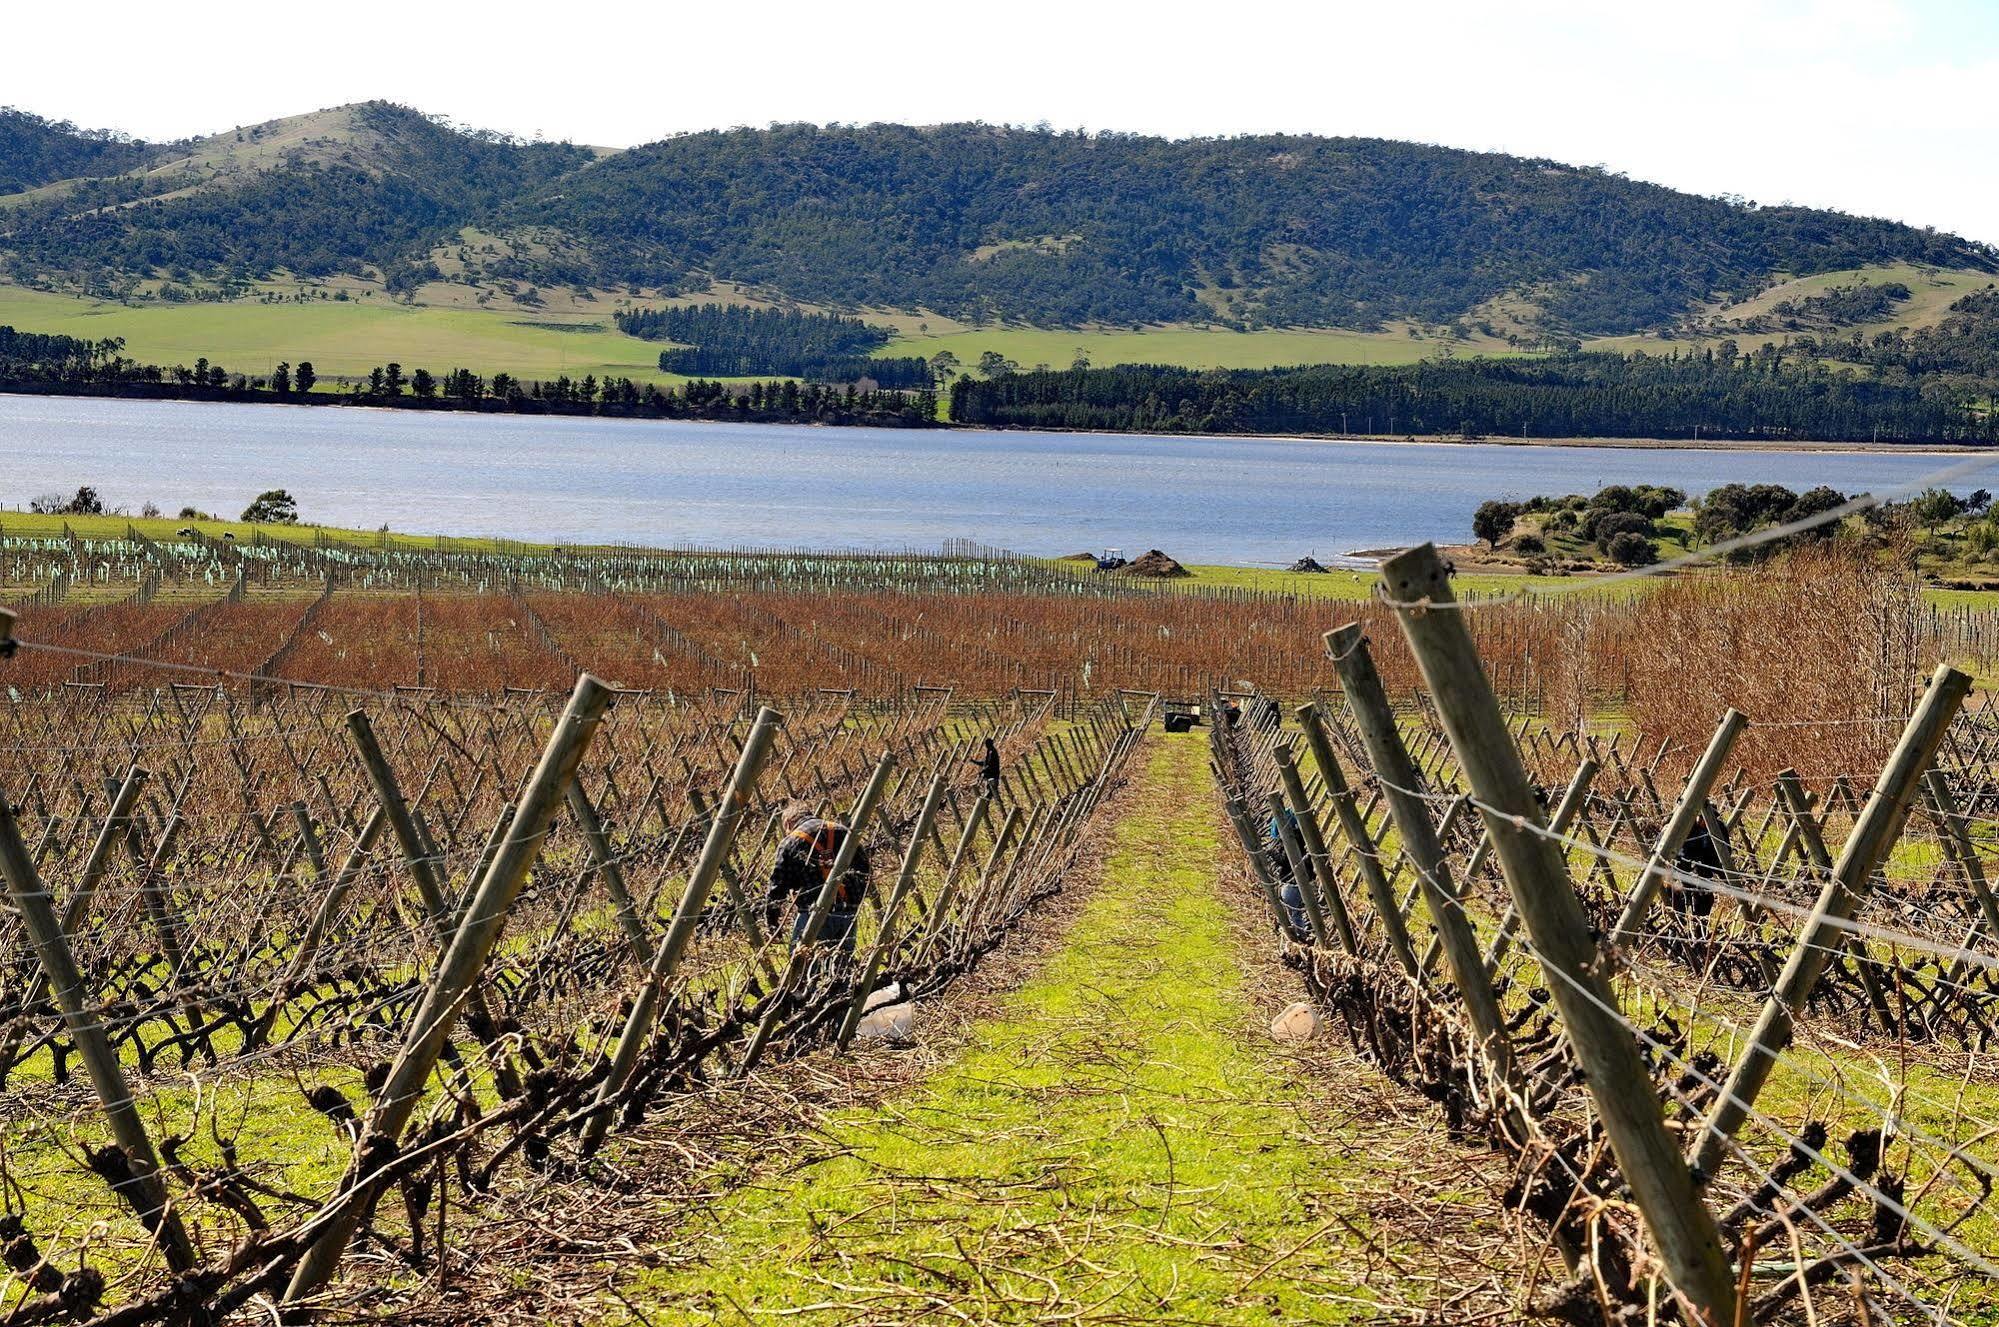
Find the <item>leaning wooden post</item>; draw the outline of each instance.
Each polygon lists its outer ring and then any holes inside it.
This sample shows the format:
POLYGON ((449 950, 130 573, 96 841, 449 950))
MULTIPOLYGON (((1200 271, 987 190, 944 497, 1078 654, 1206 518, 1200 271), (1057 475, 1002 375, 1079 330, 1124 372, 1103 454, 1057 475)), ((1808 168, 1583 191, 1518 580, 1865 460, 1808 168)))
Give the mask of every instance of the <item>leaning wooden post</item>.
MULTIPOLYGON (((159 1174, 160 1167, 116 1053, 92 1004, 46 887, 21 839, 10 804, 0 795, 0 869, 58 1007, 101 1104, 114 1141, 125 1156, 132 1178, 123 1197, 131 1203, 141 1223, 158 1238, 167 1263, 177 1273, 189 1272, 200 1262, 178 1213, 171 1207, 159 1174)), ((114 1191, 127 1186, 114 1181, 114 1191)))
POLYGON ((1689 834, 1701 816, 1711 790, 1730 751, 1749 720, 1732 707, 1725 712, 1704 753, 1692 772, 1646 863, 1635 882, 1610 935, 1615 942, 1636 935, 1664 880, 1670 875, 1689 834))
MULTIPOLYGON (((959 951, 967 941, 994 874, 998 871, 1026 817, 1018 805, 1009 809, 994 833, 984 863, 976 880, 957 909, 958 935, 954 940, 946 943, 946 955, 959 951)), ((924 947, 919 953, 919 961, 924 961, 941 936, 944 920, 944 895, 940 895, 935 927, 925 939, 924 947)))
MULTIPOLYGON (((63 912, 60 927, 63 937, 73 937, 87 918, 93 896, 109 868, 114 849, 129 831, 133 807, 150 774, 136 765, 131 767, 117 790, 108 813, 63 912)), ((28 1031, 28 1020, 23 1016, 0 1041, 0 1083, 5 1078, 28 1031)), ((38 970, 20 1007, 26 1013, 49 995, 49 975, 38 970)))
POLYGON ((1544 832, 1542 813, 1435 548, 1427 544, 1384 562, 1382 580, 1493 840, 1496 855, 1564 1023, 1615 1155, 1673 1283, 1707 1327, 1735 1324, 1735 1283, 1716 1225, 1664 1124, 1663 1109, 1633 1034, 1600 970, 1587 915, 1571 884, 1561 846, 1544 832))
MULTIPOLYGON (((1995 900, 1984 871, 1942 772, 1932 768, 1925 777, 1926 788, 1941 830, 1940 836, 1966 877, 1987 934, 1999 938, 1999 902, 1995 900)), ((1966 953, 1960 953, 1945 974, 1946 983, 1956 983, 1967 964, 1966 953)), ((1963 947, 1967 952, 1976 939, 1980 926, 1975 922, 1967 933, 1963 947)))
MULTIPOLYGON (((1564 835, 1585 803, 1590 786, 1600 767, 1594 759, 1585 757, 1578 767, 1548 823, 1550 832, 1557 835, 1564 835)), ((1509 903, 1502 917, 1498 932, 1486 955, 1487 968, 1496 973, 1500 962, 1504 959, 1520 923, 1519 911, 1509 903)), ((1480 845, 1489 855, 1492 841, 1489 831, 1480 845)))
POLYGON ((418 828, 387 759, 381 751, 366 711, 356 710, 347 715, 346 723, 376 795, 388 817, 388 824, 394 834, 427 911, 436 926, 447 934, 452 910, 436 868, 436 864, 418 828))
POLYGON ((1308 876, 1316 878, 1318 890, 1313 889, 1313 879, 1300 879, 1300 889, 1318 926, 1320 943, 1324 943, 1324 920, 1330 920, 1342 947, 1350 956, 1359 952, 1358 940, 1333 870, 1332 859, 1289 745, 1281 742, 1273 750, 1288 802, 1295 817, 1309 867, 1308 876), (1321 918, 1315 896, 1322 890, 1326 917, 1321 918))
POLYGON ((841 1052, 847 1049, 857 1029, 887 953, 896 942, 899 914, 914 884, 931 828, 945 789, 944 777, 933 777, 905 852, 896 882, 882 910, 877 932, 843 1021, 837 1040, 837 1047, 841 1052))
POLYGON ((1353 846, 1359 870, 1384 933, 1397 960, 1407 975, 1416 976, 1420 968, 1393 887, 1383 868, 1355 798, 1314 705, 1301 705, 1296 713, 1330 796, 1342 832, 1353 846))
POLYGON ((1972 684, 1969 675, 1940 664, 1852 829, 1745 1048, 1715 1102, 1694 1152, 1695 1165, 1711 1175, 1735 1133, 1747 1118, 1779 1055, 1790 1045, 1795 1014, 1801 1010, 1834 956, 1847 947, 1852 922, 1873 891, 1873 874, 1901 834, 1922 780, 1972 684))
POLYGON ((930 905, 928 921, 916 951, 916 962, 920 964, 925 961, 940 932, 948 920, 951 907, 956 897, 958 880, 965 861, 974 849, 976 835, 988 816, 993 801, 989 793, 980 793, 963 823, 959 837, 948 861, 938 893, 930 905))
MULTIPOLYGON (((394 835, 442 947, 448 951, 461 920, 446 891, 444 881, 437 868, 437 860, 425 838, 391 768, 378 743, 368 714, 358 709, 346 715, 346 723, 388 825, 394 835)), ((511 1100, 520 1096, 524 1086, 511 1060, 498 1049, 489 1048, 497 1084, 503 1097, 511 1100)), ((464 997, 475 1027, 483 1038, 492 1035, 497 1025, 482 991, 474 987, 464 997)), ((467 910, 483 875, 467 888, 464 903, 467 910)), ((514 823, 503 810, 500 820, 511 831, 514 823)))
MULTIPOLYGON (((1823 838, 1823 826, 1812 809, 1811 798, 1796 770, 1787 768, 1776 775, 1778 800, 1790 822, 1790 833, 1802 847, 1810 867, 1822 876, 1833 871, 1834 861, 1823 838)), ((1864 938, 1854 933, 1844 935, 1845 946, 1853 954, 1855 971, 1862 985, 1875 1019, 1883 1031, 1892 1033, 1898 1028, 1895 1007, 1868 958, 1864 938)), ((1779 974, 1774 962, 1759 951, 1766 981, 1773 989, 1779 974)), ((1753 914, 1760 916, 1762 911, 1759 907, 1753 914)))
POLYGON ((628 951, 636 962, 645 963, 649 957, 648 938, 627 885, 621 863, 611 844, 595 806, 579 779, 569 785, 567 800, 615 907, 617 922, 625 937, 628 951))
POLYGON ((1491 984, 1475 932, 1454 891, 1444 849, 1424 799, 1416 791, 1416 777, 1361 627, 1351 623, 1327 634, 1326 643, 1370 759, 1379 778, 1407 858, 1415 872, 1481 1050, 1495 1078, 1512 1097, 1501 1116, 1510 1117, 1519 1141, 1527 1141, 1516 1103, 1522 1087, 1504 1017, 1491 984))
POLYGON ((544 843, 549 826, 613 696, 611 689, 586 673, 578 681, 518 804, 509 836, 474 893, 417 1013, 376 1103, 369 1112, 355 1157, 328 1207, 324 1227, 301 1258, 282 1300, 289 1306, 315 1293, 330 1280, 347 1246, 380 1188, 380 1173, 366 1169, 375 1137, 395 1144, 416 1109, 449 1036, 544 843))
POLYGON ((659 1003, 697 927, 714 882, 723 869, 741 820, 784 721, 779 713, 767 707, 760 710, 748 735, 731 779, 713 813, 704 847, 677 906, 672 923, 651 958, 645 982, 635 996, 604 1080, 600 1083, 580 1142, 585 1153, 597 1150, 611 1125, 613 1104, 629 1082, 643 1046, 652 1035, 659 1003))

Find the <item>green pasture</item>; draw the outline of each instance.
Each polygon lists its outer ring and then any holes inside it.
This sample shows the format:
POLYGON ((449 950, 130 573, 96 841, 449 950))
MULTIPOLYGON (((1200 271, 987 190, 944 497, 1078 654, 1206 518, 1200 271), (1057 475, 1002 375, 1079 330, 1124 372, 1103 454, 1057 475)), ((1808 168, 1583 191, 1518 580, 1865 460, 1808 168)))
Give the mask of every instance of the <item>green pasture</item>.
POLYGON ((365 531, 315 525, 253 524, 229 519, 180 519, 170 515, 154 518, 113 515, 51 515, 0 510, 0 540, 62 539, 65 527, 83 541, 124 540, 132 530, 158 542, 175 542, 180 530, 190 528, 207 537, 220 540, 226 535, 245 545, 257 536, 267 541, 312 546, 326 545, 356 549, 486 555, 537 555, 552 552, 556 545, 482 537, 437 536, 385 531, 365 531))
MULTIPOLYGON (((931 357, 946 350, 955 354, 964 370, 973 370, 983 352, 995 351, 1029 371, 1044 363, 1054 369, 1068 369, 1080 351, 1096 368, 1140 362, 1200 368, 1262 368, 1303 364, 1407 364, 1435 355, 1443 341, 1410 337, 1405 331, 1360 332, 1334 329, 1265 329, 1239 332, 1216 327, 1172 326, 1125 329, 1075 330, 1011 327, 948 330, 931 333, 904 328, 878 355, 931 357)), ((1449 342, 1458 354, 1515 354, 1503 341, 1476 338, 1449 342)))
POLYGON ((124 337, 127 356, 141 363, 190 366, 202 356, 232 372, 267 376, 278 363, 310 361, 321 378, 366 377, 372 368, 396 361, 408 372, 420 366, 440 375, 454 368, 539 379, 624 376, 644 381, 678 382, 683 379, 657 371, 659 345, 616 332, 608 306, 601 315, 409 306, 382 297, 269 304, 255 301, 121 304, 0 285, 0 324, 31 331, 96 339, 124 337))

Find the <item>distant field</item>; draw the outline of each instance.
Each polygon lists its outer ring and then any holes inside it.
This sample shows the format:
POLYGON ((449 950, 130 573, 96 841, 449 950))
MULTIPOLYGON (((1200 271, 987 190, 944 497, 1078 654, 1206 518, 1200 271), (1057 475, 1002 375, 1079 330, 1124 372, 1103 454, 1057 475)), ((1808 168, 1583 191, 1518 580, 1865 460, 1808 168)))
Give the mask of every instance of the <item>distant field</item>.
MULTIPOLYGON (((237 372, 266 375, 276 363, 310 360, 322 377, 359 377, 391 361, 440 373, 456 367, 539 378, 617 375, 670 384, 684 379, 657 371, 659 345, 616 332, 609 299, 601 310, 580 311, 572 299, 545 310, 400 305, 384 297, 277 304, 253 302, 125 305, 0 285, 0 323, 28 330, 95 338, 123 336, 130 356, 140 362, 191 365, 199 356, 237 372)), ((875 319, 896 325, 902 333, 880 354, 931 356, 950 349, 968 370, 985 350, 996 350, 1027 369, 1043 362, 1066 369, 1081 349, 1096 366, 1144 362, 1200 367, 1253 368, 1312 363, 1399 364, 1437 354, 1439 340, 1410 338, 1403 331, 1273 330, 1243 332, 1195 327, 1086 331, 1009 328, 972 330, 946 320, 902 315, 875 319), (925 323, 940 329, 932 334, 914 330, 925 323)), ((1478 338, 1453 343, 1460 354, 1511 354, 1505 343, 1478 338)))
POLYGON ((614 331, 609 308, 600 315, 402 306, 382 298, 283 304, 253 302, 123 305, 0 285, 0 325, 90 338, 125 337, 129 357, 144 363, 189 364, 202 356, 234 372, 263 376, 279 362, 311 361, 319 375, 365 377, 371 368, 392 362, 440 373, 462 366, 485 375, 500 371, 531 378, 627 376, 642 380, 676 382, 682 379, 657 372, 658 346, 614 331))
MULTIPOLYGON (((1089 331, 1013 327, 931 333, 913 332, 904 324, 903 332, 879 354, 932 356, 949 349, 969 371, 985 351, 996 351, 1028 370, 1043 362, 1052 368, 1068 368, 1080 350, 1097 367, 1133 363, 1153 363, 1202 368, 1258 368, 1319 363, 1408 364, 1436 354, 1442 342, 1435 339, 1414 339, 1401 330, 1368 333, 1336 330, 1263 330, 1246 332, 1190 327, 1089 331)), ((1504 342, 1477 338, 1452 343, 1460 354, 1515 354, 1504 342)))
MULTIPOLYGON (((685 380, 656 370, 660 345, 618 333, 611 319, 617 306, 679 302, 602 294, 599 303, 551 290, 547 309, 480 308, 469 303, 402 305, 377 291, 369 298, 276 304, 254 302, 124 305, 0 284, 0 322, 28 330, 90 337, 123 336, 131 358, 171 366, 205 356, 231 370, 262 376, 280 361, 310 360, 322 377, 360 377, 391 361, 440 373, 456 367, 535 378, 617 376, 667 383, 685 380)), ((1447 344, 1459 355, 1520 355, 1502 340, 1413 338, 1400 326, 1377 332, 1318 329, 1236 331, 1198 326, 1079 330, 1003 327, 974 329, 941 316, 869 311, 864 316, 899 333, 880 355, 930 357, 948 349, 969 372, 985 351, 996 351, 1025 369, 1069 366, 1080 351, 1096 366, 1153 363, 1200 368, 1260 368, 1305 364, 1406 364, 1434 356, 1447 344)), ((1995 279, 1989 274, 1890 265, 1823 274, 1788 282, 1712 312, 1733 320, 1767 313, 1773 304, 1858 280, 1906 282, 1914 294, 1891 319, 1857 329, 1867 334, 1901 325, 1936 323, 1951 302, 1995 279)), ((1588 342, 1591 349, 1664 353, 1719 343, 1721 337, 1664 340, 1649 334, 1588 342)), ((1744 344, 1786 339, 1783 333, 1737 333, 1744 344)), ((425 293, 467 294, 469 287, 433 285, 425 293)), ((721 289, 711 297, 739 301, 743 293, 721 289)), ((328 288, 365 289, 341 281, 328 288)))

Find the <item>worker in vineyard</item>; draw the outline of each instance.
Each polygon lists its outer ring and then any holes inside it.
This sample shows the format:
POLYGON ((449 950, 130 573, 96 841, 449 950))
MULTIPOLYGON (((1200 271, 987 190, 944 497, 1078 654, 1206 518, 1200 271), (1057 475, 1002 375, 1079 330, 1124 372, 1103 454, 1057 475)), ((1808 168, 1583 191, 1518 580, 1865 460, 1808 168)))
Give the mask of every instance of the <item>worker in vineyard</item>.
POLYGON ((987 796, 996 798, 999 794, 1001 774, 1000 760, 994 739, 989 736, 984 739, 982 754, 967 762, 978 767, 984 792, 987 796))
MULTIPOLYGON (((1726 872, 1711 826, 1719 821, 1714 804, 1710 801, 1704 804, 1676 859, 1676 875, 1680 877, 1696 877, 1704 881, 1722 881, 1726 872)), ((1714 891, 1685 879, 1671 879, 1668 897, 1671 908, 1684 917, 1705 918, 1713 911, 1714 891)))
MULTIPOLYGON (((801 802, 786 807, 781 820, 786 835, 780 844, 765 898, 766 924, 775 929, 787 900, 795 906, 792 934, 794 948, 801 943, 822 889, 830 877, 850 830, 838 821, 819 817, 801 802)), ((851 862, 836 887, 817 944, 836 945, 851 957, 855 947, 855 924, 869 879, 870 865, 865 846, 857 843, 851 862)))
POLYGON ((1279 897, 1284 909, 1291 939, 1303 943, 1312 938, 1300 883, 1294 877, 1289 854, 1286 850, 1285 838, 1299 834, 1296 812, 1286 806, 1280 814, 1273 814, 1268 822, 1269 856, 1272 866, 1273 879, 1279 886, 1279 897))

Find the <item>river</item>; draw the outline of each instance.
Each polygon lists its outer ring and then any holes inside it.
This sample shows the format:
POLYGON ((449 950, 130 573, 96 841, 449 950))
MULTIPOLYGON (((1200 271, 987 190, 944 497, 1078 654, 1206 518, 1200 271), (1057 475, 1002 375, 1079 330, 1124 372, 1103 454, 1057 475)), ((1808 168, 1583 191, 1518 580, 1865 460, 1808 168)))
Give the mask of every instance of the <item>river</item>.
MULTIPOLYGON (((1611 483, 1666 483, 1696 494, 1729 482, 1772 482, 1799 489, 1825 483, 1850 493, 1909 484, 1966 458, 1932 453, 1751 451, 897 430, 428 413, 383 410, 0 396, 0 502, 12 510, 38 495, 93 484, 111 507, 154 503, 170 515, 186 505, 232 517, 263 489, 289 489, 307 520, 332 525, 556 541, 709 547, 930 548, 957 537, 1046 556, 1115 546, 1130 554, 1156 546, 1187 562, 1274 565, 1432 539, 1469 542, 1471 513, 1485 499, 1590 491, 1611 483)), ((1999 487, 1999 453, 1992 471, 1954 479, 1951 488, 1999 487)))

